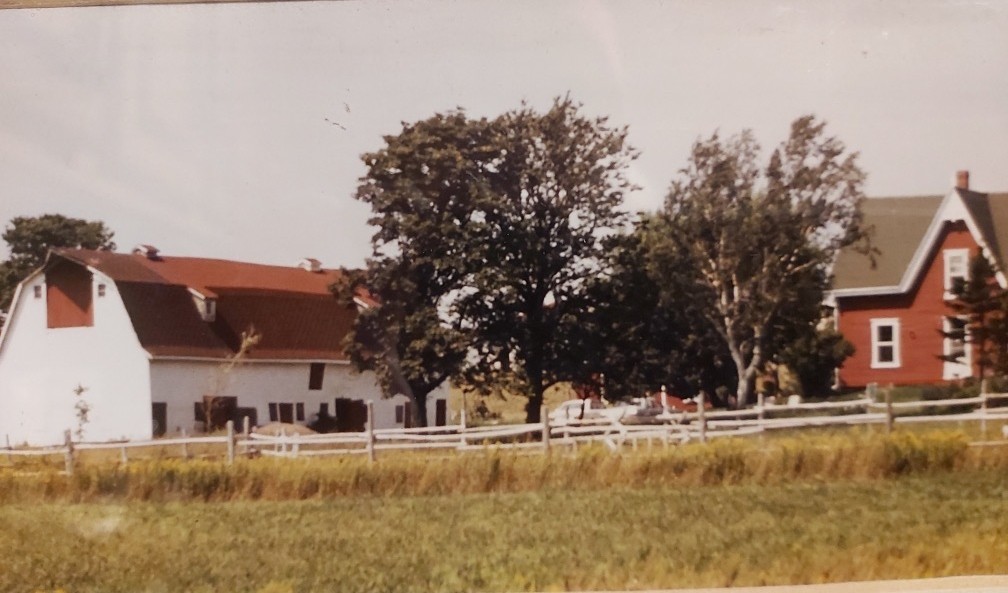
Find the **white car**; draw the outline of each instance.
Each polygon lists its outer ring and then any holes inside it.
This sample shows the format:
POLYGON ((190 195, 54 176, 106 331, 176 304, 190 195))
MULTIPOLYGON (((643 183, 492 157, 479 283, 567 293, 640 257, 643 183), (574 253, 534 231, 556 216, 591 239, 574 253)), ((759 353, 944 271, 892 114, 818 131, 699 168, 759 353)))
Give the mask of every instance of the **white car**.
POLYGON ((573 422, 598 420, 603 419, 617 422, 625 415, 632 413, 630 406, 607 406, 602 400, 590 399, 574 399, 563 402, 548 415, 552 425, 561 425, 573 422))

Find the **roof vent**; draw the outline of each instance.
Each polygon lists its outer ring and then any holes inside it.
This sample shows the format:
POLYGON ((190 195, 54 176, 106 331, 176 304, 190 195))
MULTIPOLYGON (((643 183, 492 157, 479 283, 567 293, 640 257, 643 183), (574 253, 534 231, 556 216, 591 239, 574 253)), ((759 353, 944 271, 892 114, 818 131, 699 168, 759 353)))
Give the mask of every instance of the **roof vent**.
POLYGON ((322 265, 320 261, 314 258, 303 258, 297 266, 304 270, 315 273, 320 273, 322 270, 322 265))
POLYGON ((135 255, 142 255, 151 260, 155 260, 159 259, 159 249, 154 246, 145 244, 140 244, 135 247, 132 252, 135 255))
POLYGON ((969 170, 959 170, 956 174, 956 189, 969 190, 969 170))

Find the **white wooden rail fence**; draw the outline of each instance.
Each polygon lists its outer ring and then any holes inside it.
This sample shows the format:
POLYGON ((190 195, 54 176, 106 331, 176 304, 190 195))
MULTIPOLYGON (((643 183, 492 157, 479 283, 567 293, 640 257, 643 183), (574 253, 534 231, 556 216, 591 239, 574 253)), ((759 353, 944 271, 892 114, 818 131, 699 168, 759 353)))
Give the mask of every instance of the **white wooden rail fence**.
POLYGON ((628 445, 636 449, 642 441, 650 447, 656 442, 664 445, 732 436, 758 435, 771 430, 842 425, 884 424, 890 431, 896 423, 978 421, 985 440, 987 422, 1008 420, 1008 406, 993 409, 989 404, 994 401, 1008 402, 1008 393, 985 394, 972 398, 901 402, 892 402, 887 391, 883 402, 867 396, 854 400, 786 405, 766 405, 761 397, 755 407, 741 410, 703 410, 702 399, 696 412, 667 412, 649 417, 649 424, 625 424, 606 419, 575 421, 552 427, 544 406, 540 423, 472 427, 466 426, 464 414, 460 425, 402 429, 373 429, 373 404, 367 402, 368 418, 364 432, 315 434, 265 435, 249 430, 247 417, 242 432, 236 432, 232 421, 228 421, 225 435, 165 438, 153 440, 98 443, 78 443, 73 441, 69 430, 65 431, 65 444, 59 447, 15 448, 8 445, 0 451, 9 461, 18 456, 63 456, 67 473, 73 473, 75 451, 88 450, 119 450, 121 463, 128 463, 128 449, 146 447, 179 447, 180 457, 190 458, 189 445, 224 445, 227 463, 232 463, 237 455, 257 455, 289 458, 334 455, 367 455, 373 462, 379 451, 449 449, 462 451, 483 450, 489 447, 504 449, 541 449, 547 451, 554 445, 574 448, 584 442, 601 442, 615 452, 628 445), (976 408, 964 413, 918 415, 900 415, 896 411, 971 406, 976 408))

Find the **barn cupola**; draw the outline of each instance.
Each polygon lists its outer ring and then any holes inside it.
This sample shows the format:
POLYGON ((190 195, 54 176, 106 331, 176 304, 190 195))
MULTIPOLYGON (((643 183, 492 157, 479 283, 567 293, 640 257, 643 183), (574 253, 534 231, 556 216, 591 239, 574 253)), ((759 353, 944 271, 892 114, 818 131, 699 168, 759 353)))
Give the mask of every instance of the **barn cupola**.
POLYGON ((139 244, 131 251, 135 255, 140 255, 146 257, 147 259, 156 261, 160 259, 159 254, 159 249, 153 245, 143 244, 139 244))
POLYGON ((300 260, 298 267, 306 271, 314 273, 322 273, 322 265, 320 261, 314 258, 307 258, 307 257, 300 260))
POLYGON ((205 295, 191 288, 188 290, 192 296, 193 302, 202 320, 209 323, 215 321, 216 315, 216 299, 205 295))

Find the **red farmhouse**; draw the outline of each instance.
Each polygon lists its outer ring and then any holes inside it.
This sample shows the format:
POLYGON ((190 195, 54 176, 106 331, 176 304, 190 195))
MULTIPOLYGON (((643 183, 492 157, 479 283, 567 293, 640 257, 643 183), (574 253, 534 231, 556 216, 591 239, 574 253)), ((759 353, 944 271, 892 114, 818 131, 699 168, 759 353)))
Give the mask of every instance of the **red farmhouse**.
POLYGON ((948 308, 949 290, 956 278, 966 278, 969 259, 978 253, 986 253, 996 268, 1000 285, 1006 286, 1004 272, 1008 256, 1008 193, 986 194, 969 190, 969 172, 960 171, 955 188, 945 196, 866 199, 863 206, 866 223, 874 227, 873 241, 878 251, 874 267, 868 257, 849 250, 841 253, 834 270, 834 288, 830 295, 835 304, 835 318, 838 329, 856 348, 855 354, 845 362, 838 375, 841 385, 860 388, 868 383, 891 384, 937 383, 976 375, 969 344, 943 336, 943 331, 964 323, 948 308), (942 355, 961 353, 960 362, 947 362, 942 355))

